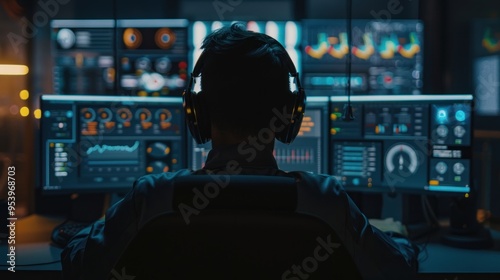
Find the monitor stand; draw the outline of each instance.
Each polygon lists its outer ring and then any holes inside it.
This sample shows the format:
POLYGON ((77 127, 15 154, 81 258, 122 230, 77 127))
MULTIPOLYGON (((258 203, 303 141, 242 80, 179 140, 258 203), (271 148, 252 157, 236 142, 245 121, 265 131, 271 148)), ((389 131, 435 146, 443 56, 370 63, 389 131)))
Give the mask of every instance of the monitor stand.
POLYGON ((474 196, 467 198, 460 198, 455 200, 451 207, 450 222, 450 226, 447 233, 442 236, 442 243, 454 247, 470 249, 482 249, 491 248, 493 245, 493 240, 490 231, 477 222, 476 215, 477 209, 474 196))

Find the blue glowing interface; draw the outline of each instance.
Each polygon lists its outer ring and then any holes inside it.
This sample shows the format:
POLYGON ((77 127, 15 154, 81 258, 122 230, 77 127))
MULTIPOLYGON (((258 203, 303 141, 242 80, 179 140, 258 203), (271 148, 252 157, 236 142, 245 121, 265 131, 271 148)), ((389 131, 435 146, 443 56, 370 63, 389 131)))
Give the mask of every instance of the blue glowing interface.
POLYGON ((332 97, 330 118, 331 154, 330 164, 332 174, 338 177, 347 189, 365 191, 390 191, 421 192, 430 191, 454 193, 465 193, 471 190, 472 130, 471 122, 472 95, 453 96, 441 95, 425 96, 354 96, 352 102, 355 119, 346 123, 343 119, 343 107, 346 102, 342 98, 332 97))
POLYGON ((88 96, 57 96, 43 95, 41 101, 42 110, 41 133, 42 187, 44 191, 73 192, 81 192, 96 191, 101 192, 131 189, 134 181, 143 175, 178 170, 185 167, 184 142, 184 124, 181 112, 182 106, 180 98, 157 98, 88 96))
POLYGON ((351 57, 351 88, 354 94, 386 95, 391 94, 403 95, 408 94, 420 94, 422 89, 423 53, 423 22, 416 20, 392 20, 388 22, 361 20, 352 20, 352 46, 349 50, 348 35, 346 31, 346 20, 304 20, 303 25, 302 57, 304 77, 304 86, 311 95, 344 95, 347 82, 346 58, 351 57))

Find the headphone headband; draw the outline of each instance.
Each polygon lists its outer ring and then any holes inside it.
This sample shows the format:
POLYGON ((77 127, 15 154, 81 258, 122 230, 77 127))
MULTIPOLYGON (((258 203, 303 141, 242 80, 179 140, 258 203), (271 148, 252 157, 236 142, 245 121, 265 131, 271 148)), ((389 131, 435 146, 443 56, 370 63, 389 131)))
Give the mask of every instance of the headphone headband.
MULTIPOLYGON (((206 59, 207 52, 203 51, 196 63, 193 69, 188 86, 183 94, 183 105, 185 113, 187 125, 195 141, 199 144, 203 144, 211 140, 211 123, 209 114, 203 104, 207 103, 202 101, 207 96, 203 91, 201 82, 202 78, 202 69, 206 59)), ((306 97, 304 89, 301 86, 299 75, 291 59, 284 48, 280 45, 284 54, 279 56, 281 62, 285 64, 289 70, 288 88, 289 90, 285 102, 285 110, 291 118, 285 120, 281 120, 283 129, 274 132, 276 139, 286 144, 290 143, 294 140, 298 133, 301 125, 305 109, 306 97)))

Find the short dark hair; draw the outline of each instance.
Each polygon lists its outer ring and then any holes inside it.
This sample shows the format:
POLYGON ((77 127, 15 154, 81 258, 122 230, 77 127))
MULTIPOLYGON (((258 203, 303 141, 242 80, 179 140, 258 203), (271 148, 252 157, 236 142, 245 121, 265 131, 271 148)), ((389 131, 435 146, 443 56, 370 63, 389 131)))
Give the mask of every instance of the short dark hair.
POLYGON ((291 62, 285 49, 278 41, 267 35, 246 30, 240 22, 219 29, 206 37, 202 45, 203 52, 202 79, 202 88, 206 98, 205 102, 208 114, 213 125, 219 129, 229 131, 238 135, 255 135, 263 128, 268 128, 273 114, 273 107, 282 112, 289 89, 289 73, 295 72, 295 68, 291 62), (289 60, 285 62, 285 56, 289 60))

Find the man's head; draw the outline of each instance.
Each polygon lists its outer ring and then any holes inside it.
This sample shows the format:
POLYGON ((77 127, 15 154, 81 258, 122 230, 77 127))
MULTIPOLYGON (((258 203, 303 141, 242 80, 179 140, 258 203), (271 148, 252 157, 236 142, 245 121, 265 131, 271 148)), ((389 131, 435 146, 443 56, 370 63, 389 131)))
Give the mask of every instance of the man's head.
POLYGON ((242 141, 251 136, 256 136, 263 130, 280 133, 279 129, 283 128, 283 111, 290 121, 284 121, 288 128, 290 122, 300 123, 303 113, 305 97, 299 97, 303 92, 298 88, 298 79, 289 76, 296 73, 295 67, 282 45, 270 36, 245 30, 243 25, 237 24, 222 28, 207 36, 202 45, 203 52, 198 61, 193 72, 194 77, 198 76, 202 79, 194 79, 188 89, 190 98, 185 98, 185 104, 191 102, 196 112, 196 117, 190 109, 186 110, 189 125, 189 118, 193 116, 197 118, 197 127, 206 138, 215 138, 220 135, 242 141), (295 118, 293 122, 291 111, 295 112, 295 118), (276 112, 280 112, 280 116, 276 119, 276 112))

